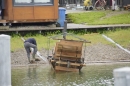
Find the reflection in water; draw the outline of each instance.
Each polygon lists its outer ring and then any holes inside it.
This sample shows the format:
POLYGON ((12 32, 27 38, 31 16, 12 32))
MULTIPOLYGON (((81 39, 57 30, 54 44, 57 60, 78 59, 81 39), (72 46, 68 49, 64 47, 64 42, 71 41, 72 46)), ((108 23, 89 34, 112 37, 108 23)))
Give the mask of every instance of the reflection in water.
POLYGON ((24 80, 25 82, 23 82, 23 86, 32 86, 35 85, 35 86, 38 86, 39 84, 38 85, 37 70, 36 71, 37 67, 28 67, 27 77, 25 79, 27 79, 27 80, 24 80), (34 83, 32 84, 32 82, 34 83), (27 81, 27 82, 26 82, 27 81))
POLYGON ((115 65, 89 65, 83 68, 81 72, 67 72, 55 71, 51 69, 50 65, 35 66, 31 66, 19 68, 12 68, 12 86, 114 86, 113 83, 113 69, 130 65, 130 64, 120 64, 115 65))

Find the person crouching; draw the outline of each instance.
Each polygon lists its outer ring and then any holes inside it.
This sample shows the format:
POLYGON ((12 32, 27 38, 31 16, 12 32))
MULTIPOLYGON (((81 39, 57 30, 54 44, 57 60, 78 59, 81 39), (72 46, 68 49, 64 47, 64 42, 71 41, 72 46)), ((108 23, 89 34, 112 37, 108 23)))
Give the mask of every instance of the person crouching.
POLYGON ((35 39, 33 38, 29 38, 25 40, 24 43, 25 50, 26 50, 29 63, 34 63, 35 61, 35 56, 37 52, 37 43, 35 39), (32 54, 32 56, 33 60, 30 60, 30 54, 32 54), (33 52, 30 51, 32 51, 31 48, 33 49, 33 52))

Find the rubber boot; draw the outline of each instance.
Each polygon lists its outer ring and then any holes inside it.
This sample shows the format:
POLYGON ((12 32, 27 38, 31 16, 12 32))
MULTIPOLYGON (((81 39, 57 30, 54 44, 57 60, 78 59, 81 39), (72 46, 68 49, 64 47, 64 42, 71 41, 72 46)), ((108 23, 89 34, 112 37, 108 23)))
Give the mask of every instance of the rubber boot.
POLYGON ((33 55, 32 58, 33 63, 35 63, 35 55, 33 55))
POLYGON ((32 55, 33 60, 35 60, 35 55, 32 55))

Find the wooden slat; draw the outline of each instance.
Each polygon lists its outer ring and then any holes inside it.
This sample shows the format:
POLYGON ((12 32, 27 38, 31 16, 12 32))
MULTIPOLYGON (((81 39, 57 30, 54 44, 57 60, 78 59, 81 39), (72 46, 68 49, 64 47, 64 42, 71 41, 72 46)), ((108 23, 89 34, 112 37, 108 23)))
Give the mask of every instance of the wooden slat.
POLYGON ((56 65, 55 70, 66 71, 78 71, 79 69, 74 68, 70 68, 58 66, 57 67, 56 65))
POLYGON ((55 62, 55 60, 51 60, 51 62, 55 62))
POLYGON ((9 26, 0 26, 0 31, 2 31, 9 30, 9 26))
POLYGON ((72 55, 74 56, 66 55, 60 54, 62 55, 58 54, 55 54, 55 56, 60 57, 65 57, 76 58, 80 58, 80 56, 72 55))
MULTIPOLYGON (((70 65, 76 66, 80 66, 82 64, 76 63, 71 63, 70 61, 70 65)), ((55 63, 60 64, 67 64, 67 62, 58 61, 55 63)))
POLYGON ((5 20, 0 20, 0 23, 7 23, 7 21, 5 20))
POLYGON ((60 44, 58 45, 58 49, 62 50, 60 49, 66 50, 77 51, 76 48, 77 50, 77 46, 69 45, 65 45, 60 44))
POLYGON ((23 22, 31 19, 34 19, 34 7, 32 6, 25 7, 24 5, 24 7, 22 6, 23 7, 17 6, 15 7, 13 7, 13 12, 14 20, 23 20, 23 22))
POLYGON ((82 52, 82 48, 83 42, 79 41, 74 41, 70 40, 72 41, 68 40, 61 40, 61 41, 56 43, 55 51, 54 58, 62 57, 60 58, 64 57, 64 58, 66 57, 69 58, 67 57, 72 58, 81 58, 82 52))

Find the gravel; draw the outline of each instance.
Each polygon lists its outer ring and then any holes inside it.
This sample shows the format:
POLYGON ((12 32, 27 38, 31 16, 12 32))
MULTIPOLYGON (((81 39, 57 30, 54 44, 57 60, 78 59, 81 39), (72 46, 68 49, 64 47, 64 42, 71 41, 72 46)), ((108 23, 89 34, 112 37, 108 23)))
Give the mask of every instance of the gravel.
MULTIPOLYGON (((82 57, 86 58, 85 59, 85 63, 94 63, 92 62, 96 63, 99 62, 97 63, 108 62, 116 62, 114 61, 118 62, 122 61, 123 62, 127 62, 125 61, 129 62, 130 58, 130 54, 121 49, 117 47, 109 46, 111 45, 106 45, 99 43, 100 44, 96 44, 91 46, 87 46, 84 52, 84 48, 83 51, 82 57)), ((25 66, 29 65, 28 62, 28 61, 25 49, 20 49, 22 50, 19 50, 15 52, 11 53, 11 62, 12 66, 25 66)), ((48 51, 44 49, 43 49, 39 51, 41 54, 42 55, 45 57, 47 57, 48 53, 48 51)), ((36 56, 36 58, 39 58, 40 60, 41 61, 37 61, 36 64, 39 65, 46 64, 42 59, 36 56)), ((128 49, 130 50, 129 47, 128 49)))

